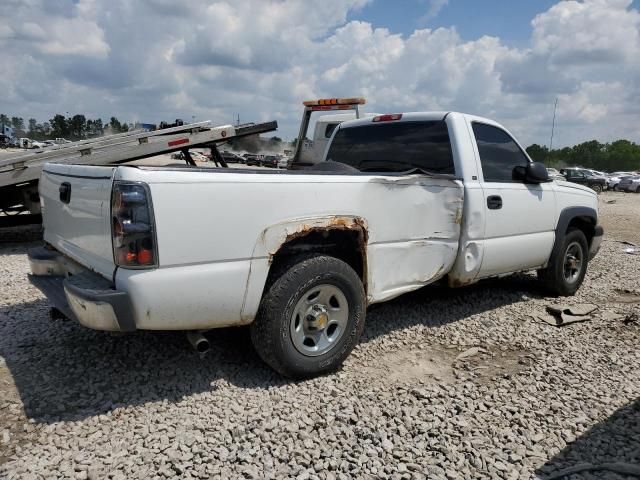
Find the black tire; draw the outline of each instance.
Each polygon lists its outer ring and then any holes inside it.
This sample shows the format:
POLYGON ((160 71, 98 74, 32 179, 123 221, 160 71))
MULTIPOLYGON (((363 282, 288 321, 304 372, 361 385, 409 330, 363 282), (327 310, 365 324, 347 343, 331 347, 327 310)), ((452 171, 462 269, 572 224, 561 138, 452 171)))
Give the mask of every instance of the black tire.
MULTIPOLYGON (((255 349, 263 361, 283 376, 295 379, 307 378, 336 370, 348 356, 357 343, 364 329, 366 311, 364 287, 358 275, 347 263, 330 256, 319 255, 295 259, 282 267, 270 280, 263 297, 255 320, 251 325, 251 338, 255 349), (325 353, 310 356, 299 350, 295 343, 294 336, 295 327, 299 324, 299 315, 294 318, 294 314, 302 301, 303 297, 315 288, 322 288, 326 286, 338 289, 347 304, 346 318, 344 328, 340 327, 340 335, 325 353)), ((327 316, 323 321, 328 324, 327 316)))
POLYGON ((575 229, 570 229, 565 236, 560 247, 555 254, 550 260, 547 268, 538 270, 538 277, 544 287, 551 295, 558 296, 570 296, 574 295, 582 283, 587 270, 588 260, 588 244, 585 235, 581 230, 575 229), (576 248, 579 250, 581 258, 579 267, 574 275, 570 271, 575 270, 566 264, 571 261, 568 257, 570 248, 576 248))
POLYGON ((598 184, 592 184, 591 187, 595 192, 599 194, 600 193, 604 190, 603 189, 602 185, 598 184))

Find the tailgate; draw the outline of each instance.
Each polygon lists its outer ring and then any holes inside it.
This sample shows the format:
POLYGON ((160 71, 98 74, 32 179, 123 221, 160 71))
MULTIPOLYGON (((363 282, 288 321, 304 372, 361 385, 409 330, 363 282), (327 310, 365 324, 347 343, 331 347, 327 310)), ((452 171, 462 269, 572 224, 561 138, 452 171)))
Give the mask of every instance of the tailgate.
POLYGON ((90 269, 109 279, 112 278, 115 267, 112 250, 110 210, 112 179, 115 167, 78 165, 44 164, 39 186, 40 197, 43 211, 44 239, 58 250, 90 269))

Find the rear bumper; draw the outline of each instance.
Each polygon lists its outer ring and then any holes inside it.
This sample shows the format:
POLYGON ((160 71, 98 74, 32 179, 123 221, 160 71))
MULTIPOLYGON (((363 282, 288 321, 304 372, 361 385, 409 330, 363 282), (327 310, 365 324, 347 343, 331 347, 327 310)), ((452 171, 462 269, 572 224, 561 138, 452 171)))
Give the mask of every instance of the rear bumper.
POLYGON ((76 265, 72 274, 68 275, 69 269, 64 257, 55 251, 50 251, 43 248, 36 248, 27 253, 33 274, 29 276, 31 283, 41 290, 54 306, 70 318, 76 320, 86 327, 98 330, 115 331, 136 331, 136 325, 130 300, 127 293, 115 289, 112 283, 100 276, 76 265))
POLYGON ((604 233, 603 227, 600 225, 596 225, 594 231, 594 237, 592 238, 589 250, 589 260, 593 259, 599 251, 602 241, 604 233))

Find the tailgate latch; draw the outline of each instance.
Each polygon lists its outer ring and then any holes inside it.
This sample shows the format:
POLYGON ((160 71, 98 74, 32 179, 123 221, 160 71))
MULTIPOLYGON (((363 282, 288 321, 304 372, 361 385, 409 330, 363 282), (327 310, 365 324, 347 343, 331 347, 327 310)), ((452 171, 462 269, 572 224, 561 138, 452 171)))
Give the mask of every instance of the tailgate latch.
POLYGON ((66 182, 64 182, 60 185, 59 190, 59 195, 60 201, 66 204, 70 203, 71 191, 71 187, 70 183, 66 182))

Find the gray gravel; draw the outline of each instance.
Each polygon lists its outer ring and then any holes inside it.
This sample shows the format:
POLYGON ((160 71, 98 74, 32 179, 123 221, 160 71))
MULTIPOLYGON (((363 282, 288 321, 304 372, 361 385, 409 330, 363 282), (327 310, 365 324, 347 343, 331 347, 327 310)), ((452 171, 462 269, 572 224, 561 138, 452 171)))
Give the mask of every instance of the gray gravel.
MULTIPOLYGON (((567 304, 594 303, 600 306, 592 321, 556 328, 528 316, 556 300, 543 297, 532 275, 521 275, 458 290, 430 287, 370 309, 365 336, 340 373, 296 384, 281 379, 264 366, 253 352, 244 328, 211 332, 212 352, 202 360, 192 352, 183 336, 176 333, 140 333, 121 335, 90 331, 70 322, 49 319, 47 302, 28 282, 25 245, 0 245, 0 478, 299 478, 432 478, 437 479, 482 478, 500 479, 543 478, 575 464, 618 462, 640 465, 640 381, 639 358, 640 320, 625 322, 638 308, 640 256, 625 254, 620 243, 631 230, 626 227, 616 231, 614 222, 579 294, 566 300, 567 304)), ((635 216, 638 226, 640 196, 601 195, 604 215, 635 216)), ((607 471, 582 473, 571 478, 625 478, 607 471)))

